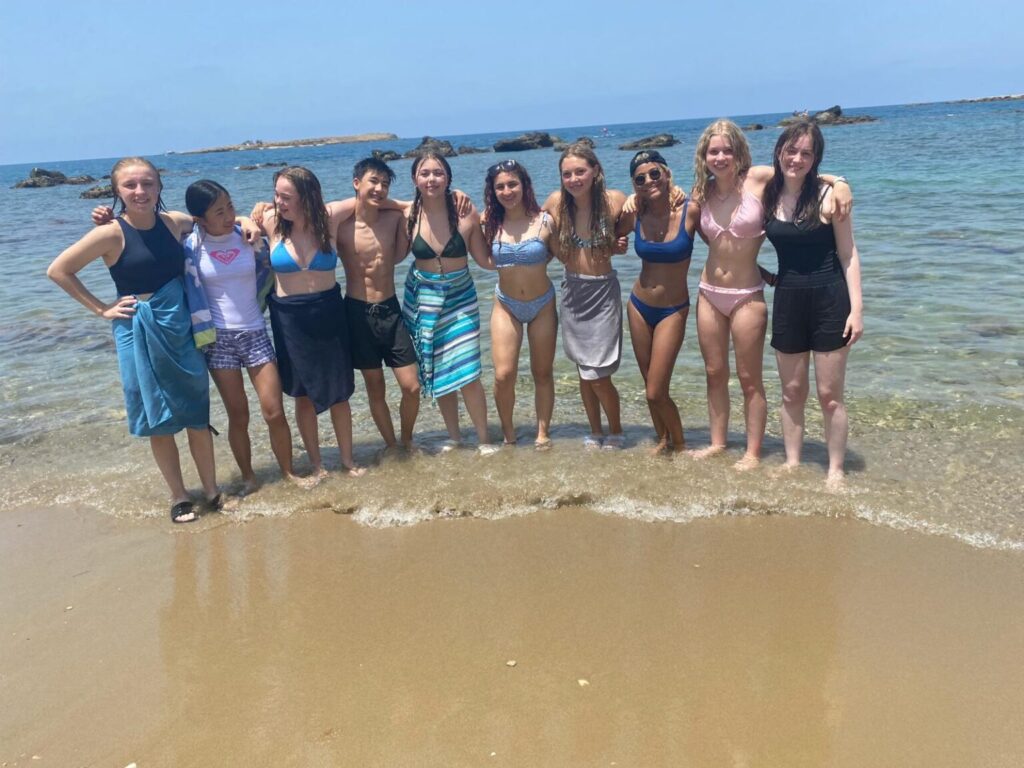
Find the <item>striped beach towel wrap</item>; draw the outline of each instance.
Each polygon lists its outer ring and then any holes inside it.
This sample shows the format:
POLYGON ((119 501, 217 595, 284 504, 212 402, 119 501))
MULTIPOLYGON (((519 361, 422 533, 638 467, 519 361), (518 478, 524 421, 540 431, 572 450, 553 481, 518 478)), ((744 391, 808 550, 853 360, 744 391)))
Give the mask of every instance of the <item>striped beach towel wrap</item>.
POLYGON ((403 317, 414 342, 418 359, 421 388, 425 397, 437 398, 453 392, 481 377, 480 321, 479 306, 474 284, 467 268, 444 274, 425 271, 410 266, 406 279, 403 309, 403 317))

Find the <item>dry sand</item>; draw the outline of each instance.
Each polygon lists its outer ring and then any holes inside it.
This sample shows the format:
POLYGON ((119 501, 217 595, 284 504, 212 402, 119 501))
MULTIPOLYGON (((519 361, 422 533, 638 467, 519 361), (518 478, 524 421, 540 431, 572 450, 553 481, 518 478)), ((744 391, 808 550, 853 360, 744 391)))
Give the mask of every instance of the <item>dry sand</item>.
POLYGON ((721 518, 682 524, 641 523, 571 508, 505 520, 446 519, 407 528, 371 529, 328 511, 238 524, 211 517, 192 527, 153 521, 130 521, 63 509, 0 513, 0 762, 7 766, 412 766, 794 766, 1020 768, 1024 756, 1024 557, 839 519, 721 518))

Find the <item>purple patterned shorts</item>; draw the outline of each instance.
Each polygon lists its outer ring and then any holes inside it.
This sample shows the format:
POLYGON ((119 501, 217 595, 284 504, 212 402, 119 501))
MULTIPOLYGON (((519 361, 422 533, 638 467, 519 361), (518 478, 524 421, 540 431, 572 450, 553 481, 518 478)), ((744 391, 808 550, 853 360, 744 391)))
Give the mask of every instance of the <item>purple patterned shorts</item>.
POLYGON ((247 330, 232 330, 216 329, 216 342, 204 348, 208 367, 212 369, 238 369, 258 366, 275 360, 276 356, 269 337, 265 329, 247 330))

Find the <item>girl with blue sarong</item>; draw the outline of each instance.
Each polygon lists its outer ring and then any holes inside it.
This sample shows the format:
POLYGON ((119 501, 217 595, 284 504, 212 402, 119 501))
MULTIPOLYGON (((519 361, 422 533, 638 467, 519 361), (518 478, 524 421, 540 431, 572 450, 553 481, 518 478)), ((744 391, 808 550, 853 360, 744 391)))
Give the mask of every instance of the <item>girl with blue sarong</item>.
POLYGON ((164 212, 160 194, 162 186, 158 170, 146 159, 134 157, 119 160, 111 171, 111 183, 122 210, 114 222, 97 227, 59 255, 48 268, 47 275, 94 314, 112 321, 130 433, 149 438, 153 455, 172 496, 171 518, 176 524, 196 520, 196 511, 184 484, 174 434, 186 430, 191 453, 202 484, 206 509, 220 509, 221 500, 216 481, 213 441, 209 428, 209 391, 206 361, 195 345, 183 285, 184 251, 180 241, 194 226, 190 216, 164 212), (87 265, 102 257, 116 285, 118 297, 112 304, 104 303, 87 289, 76 274, 87 265))

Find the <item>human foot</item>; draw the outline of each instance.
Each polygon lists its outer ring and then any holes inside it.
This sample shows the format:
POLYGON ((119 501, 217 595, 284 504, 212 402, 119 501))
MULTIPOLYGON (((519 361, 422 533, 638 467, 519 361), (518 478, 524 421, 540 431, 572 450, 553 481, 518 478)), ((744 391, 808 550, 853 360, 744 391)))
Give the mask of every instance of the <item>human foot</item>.
POLYGON ((692 458, 697 460, 708 458, 723 453, 726 449, 726 445, 717 445, 713 444, 701 449, 697 449, 688 451, 688 455, 692 458))
POLYGON ((734 470, 742 472, 749 471, 756 468, 760 465, 760 458, 756 455, 747 453, 732 466, 734 470))
POLYGON ((844 490, 846 486, 845 481, 845 472, 841 469, 830 469, 827 476, 825 485, 828 492, 835 493, 844 490))

